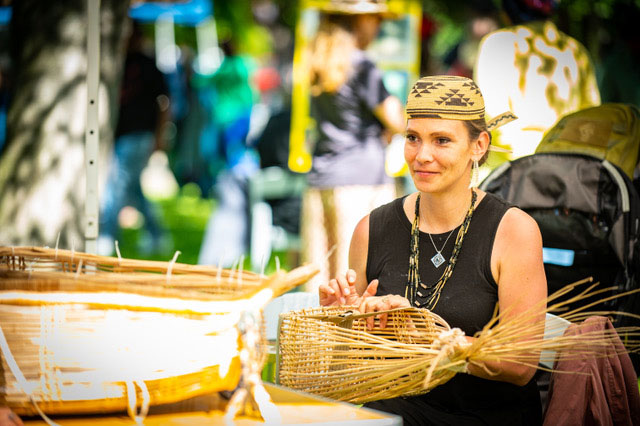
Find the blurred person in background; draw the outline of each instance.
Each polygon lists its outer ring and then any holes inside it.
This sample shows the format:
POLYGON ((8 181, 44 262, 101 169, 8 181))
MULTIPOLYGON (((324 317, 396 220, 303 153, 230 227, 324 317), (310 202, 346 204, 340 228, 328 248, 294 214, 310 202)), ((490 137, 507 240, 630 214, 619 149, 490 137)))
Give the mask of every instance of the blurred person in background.
MULTIPOLYGON (((600 104, 600 97, 593 63, 585 47, 577 40, 558 30, 551 18, 558 0, 502 0, 503 9, 512 26, 497 30, 487 35, 481 42, 474 74, 475 80, 485 96, 486 113, 490 117, 494 117, 504 110, 511 110, 519 119, 506 125, 494 134, 496 144, 513 151, 510 159, 533 154, 543 135, 563 115, 600 104)), ((489 158, 489 166, 496 167, 496 158, 489 158)))
POLYGON ((140 24, 134 21, 128 43, 120 94, 118 121, 115 133, 115 141, 114 152, 105 188, 100 218, 100 235, 98 241, 98 250, 100 254, 108 255, 114 252, 114 240, 118 237, 120 211, 126 206, 133 206, 139 210, 144 220, 144 232, 139 242, 139 250, 144 254, 155 252, 164 252, 171 249, 172 243, 169 235, 165 232, 153 207, 143 194, 140 181, 141 174, 154 150, 165 150, 164 130, 169 120, 170 114, 169 92, 163 75, 157 67, 154 59, 147 55, 143 48, 144 44, 144 35, 140 24))
POLYGON ((304 195, 301 220, 302 262, 315 262, 323 270, 307 286, 309 291, 314 291, 320 283, 348 268, 348 251, 350 236, 360 218, 370 210, 395 198, 396 193, 393 180, 385 174, 385 146, 388 142, 382 135, 386 128, 393 134, 404 132, 404 112, 400 100, 389 94, 383 83, 383 74, 364 51, 377 36, 382 19, 389 13, 385 1, 341 0, 328 3, 322 12, 318 31, 310 49, 311 117, 316 121, 317 131, 311 169, 308 175, 308 189, 304 195))
MULTIPOLYGON (((269 119, 255 141, 255 145, 259 155, 261 168, 279 167, 289 176, 296 176, 296 174, 288 169, 289 147, 289 139, 291 124, 291 86, 289 81, 280 81, 278 74, 274 74, 273 79, 277 79, 277 85, 268 89, 270 98, 268 102, 269 108, 269 119)), ((291 234, 300 234, 300 216, 302 197, 295 194, 281 198, 266 200, 272 209, 274 226, 279 226, 291 234)), ((270 74, 276 73, 272 68, 270 74)))
POLYGON ((210 140, 201 140, 208 145, 203 148, 209 161, 218 165, 217 170, 213 170, 215 198, 217 202, 206 228, 197 263, 230 267, 238 262, 248 250, 249 240, 249 220, 248 187, 249 178, 259 167, 257 155, 254 150, 247 146, 247 137, 250 128, 251 114, 256 95, 251 83, 256 66, 252 58, 236 53, 233 40, 227 40, 223 45, 224 58, 218 70, 212 75, 198 75, 194 77, 196 86, 211 86, 212 123, 206 134, 210 140))

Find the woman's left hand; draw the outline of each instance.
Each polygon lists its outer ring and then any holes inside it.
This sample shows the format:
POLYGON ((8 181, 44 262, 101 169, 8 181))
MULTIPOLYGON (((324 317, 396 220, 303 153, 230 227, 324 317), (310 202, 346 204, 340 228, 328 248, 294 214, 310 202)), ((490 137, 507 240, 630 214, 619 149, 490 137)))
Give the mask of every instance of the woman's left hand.
MULTIPOLYGON (((399 308, 410 308, 411 305, 407 298, 397 295, 386 295, 384 296, 371 296, 363 299, 358 308, 361 313, 384 311, 399 308)), ((379 315, 380 324, 380 328, 385 328, 387 323, 388 315, 387 313, 379 315)), ((373 329, 374 325, 374 317, 366 318, 367 326, 369 329, 373 329)))

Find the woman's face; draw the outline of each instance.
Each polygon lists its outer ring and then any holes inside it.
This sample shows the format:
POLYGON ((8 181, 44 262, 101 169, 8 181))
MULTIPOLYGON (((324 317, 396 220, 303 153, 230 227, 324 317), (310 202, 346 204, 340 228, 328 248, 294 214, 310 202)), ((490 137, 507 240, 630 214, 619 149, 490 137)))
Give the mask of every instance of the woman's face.
POLYGON ((470 171, 471 163, 474 158, 479 160, 484 151, 478 141, 470 142, 468 130, 464 123, 458 120, 428 118, 408 119, 404 150, 404 155, 415 185, 419 191, 427 193, 442 193, 457 188, 468 187, 470 180, 470 171))
POLYGON ((356 23, 354 29, 359 48, 364 49, 375 39, 379 31, 381 23, 381 19, 379 15, 371 14, 363 14, 361 15, 356 15, 355 19, 356 23))

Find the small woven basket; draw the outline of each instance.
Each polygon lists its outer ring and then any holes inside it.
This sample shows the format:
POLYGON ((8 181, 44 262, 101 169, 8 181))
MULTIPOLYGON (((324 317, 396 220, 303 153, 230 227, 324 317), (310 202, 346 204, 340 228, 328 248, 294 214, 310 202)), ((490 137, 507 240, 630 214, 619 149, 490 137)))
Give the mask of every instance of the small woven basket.
POLYGON ((431 388, 449 380, 455 373, 448 370, 437 371, 433 375, 428 390, 423 387, 427 371, 438 351, 432 344, 441 333, 451 331, 449 325, 440 317, 425 309, 412 308, 389 311, 387 325, 383 330, 379 326, 379 319, 375 316, 373 329, 367 329, 366 320, 371 314, 359 314, 356 307, 321 307, 289 312, 281 315, 278 350, 280 358, 279 371, 280 384, 296 389, 335 399, 359 403, 401 395, 415 395, 427 392, 431 388))
POLYGON ((126 410, 143 412, 151 405, 175 402, 210 392, 235 389, 239 382, 242 368, 239 355, 245 342, 237 324, 247 312, 259 313, 270 299, 306 281, 317 272, 317 267, 307 265, 287 273, 282 272, 266 277, 254 273, 175 263, 114 258, 69 251, 29 247, 0 247, 0 344, 2 351, 0 378, 0 400, 21 415, 33 415, 40 410, 47 414, 96 413, 126 410))
MULTIPOLYGON (((487 365, 505 361, 550 371, 547 367, 539 365, 540 360, 552 365, 555 360, 579 360, 586 356, 599 357, 640 351, 640 327, 630 326, 572 334, 564 332, 560 322, 546 323, 545 313, 560 311, 567 305, 576 301, 596 298, 612 289, 600 289, 589 278, 569 285, 521 313, 511 316, 509 309, 498 313, 469 341, 460 329, 451 327, 440 317, 426 309, 408 308, 360 314, 357 307, 324 307, 294 311, 281 315, 278 342, 279 361, 278 374, 280 384, 299 390, 334 399, 358 403, 390 398, 423 394, 451 379, 455 374, 466 371, 469 364, 476 365, 490 374, 499 374, 499 371, 491 371, 487 365), (556 303, 563 295, 581 287, 580 294, 556 303), (388 314, 387 326, 380 329, 379 314, 388 314), (366 322, 374 319, 374 327, 368 330, 366 322), (621 335, 625 345, 615 343, 621 335)), ((582 308, 570 311, 566 309, 556 317, 577 323, 594 316, 599 317, 626 313, 588 311, 582 308)), ((628 296, 640 292, 639 288, 601 299, 602 300, 628 296)))

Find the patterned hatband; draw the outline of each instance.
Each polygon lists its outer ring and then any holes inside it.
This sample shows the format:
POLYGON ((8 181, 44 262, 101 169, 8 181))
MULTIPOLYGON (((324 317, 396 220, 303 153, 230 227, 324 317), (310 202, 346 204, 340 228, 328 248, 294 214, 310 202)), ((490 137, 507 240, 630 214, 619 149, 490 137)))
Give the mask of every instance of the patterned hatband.
MULTIPOLYGON (((406 107, 407 118, 411 119, 420 118, 435 118, 459 120, 468 120, 485 119, 485 108, 484 101, 481 91, 474 81, 466 77, 445 75, 421 77, 413 86, 408 96, 406 107)), ((494 117, 487 122, 487 129, 491 131, 518 118, 512 112, 508 111, 494 117)))
POLYGON ((466 120, 484 119, 485 110, 483 97, 478 87, 473 80, 464 77, 444 75, 430 76, 420 78, 413 86, 408 96, 406 110, 408 118, 434 118, 466 120))

